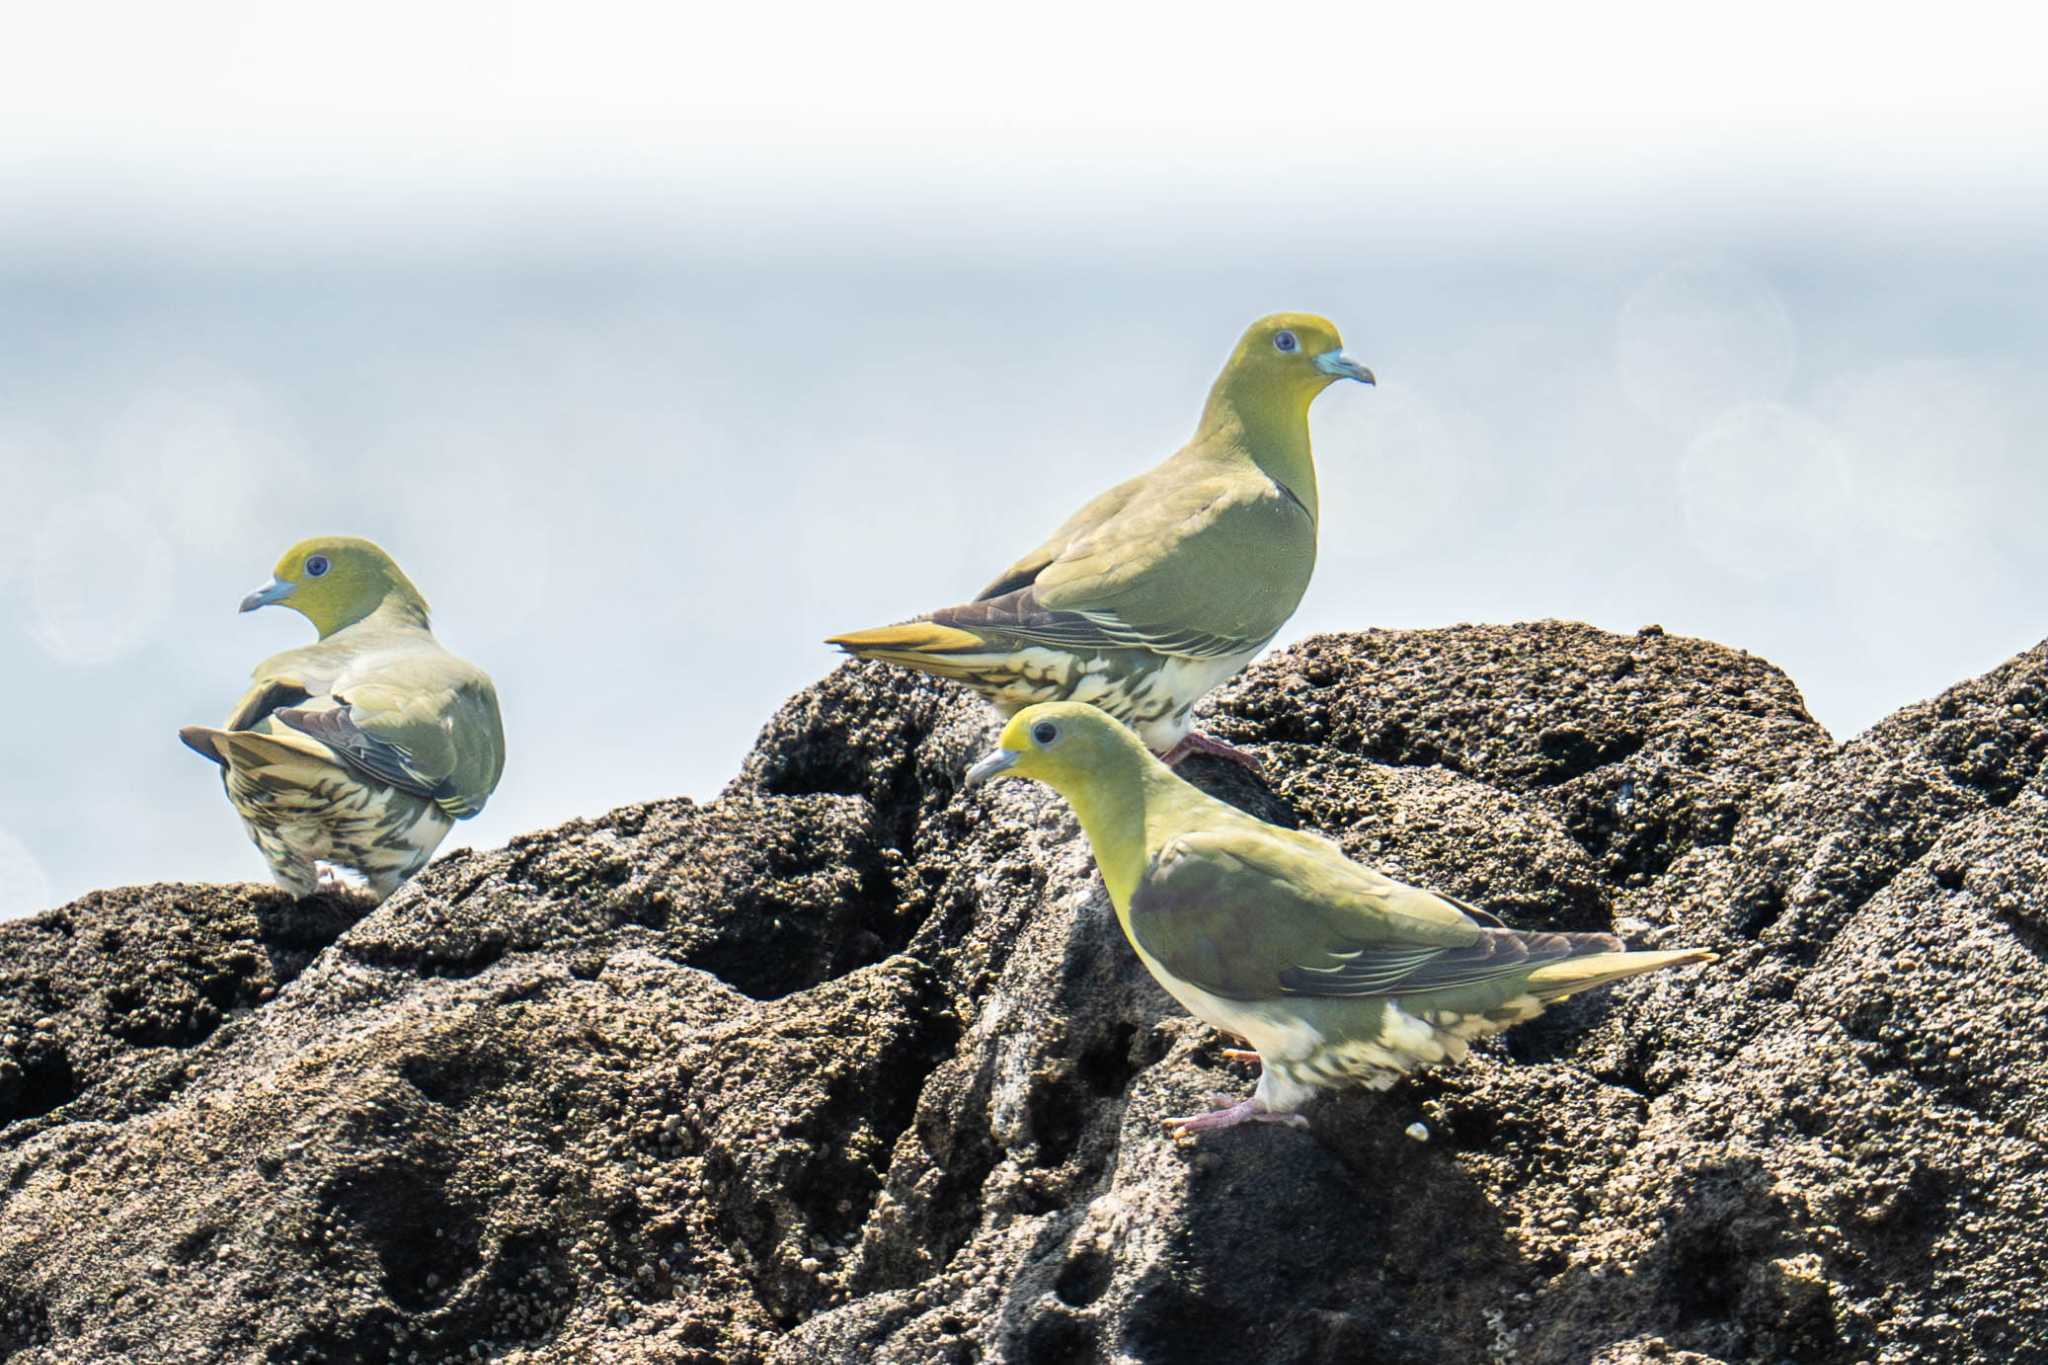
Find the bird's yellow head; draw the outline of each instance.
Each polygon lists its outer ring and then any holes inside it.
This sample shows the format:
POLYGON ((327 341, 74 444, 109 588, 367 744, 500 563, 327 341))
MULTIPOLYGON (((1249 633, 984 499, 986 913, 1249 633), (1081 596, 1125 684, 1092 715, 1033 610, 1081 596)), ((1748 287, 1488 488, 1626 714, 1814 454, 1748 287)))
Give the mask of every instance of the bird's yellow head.
POLYGON ((1085 703, 1057 702, 1033 705, 1017 713, 1006 725, 997 748, 967 771, 969 786, 996 777, 1030 778, 1047 784, 1078 807, 1090 792, 1129 773, 1141 773, 1152 757, 1135 733, 1101 709, 1085 703))
POLYGON ((313 623, 322 638, 366 618, 391 598, 414 615, 422 626, 428 622, 428 608, 424 598, 384 550, 362 538, 337 536, 308 539, 292 547, 276 564, 271 582, 244 597, 239 608, 244 612, 279 603, 299 612, 313 623))
POLYGON ((1333 382, 1349 378, 1372 386, 1375 382, 1372 371, 1344 353, 1343 342, 1333 322, 1308 313, 1278 313, 1258 320, 1245 331, 1218 381, 1218 390, 1228 389, 1241 398, 1254 395, 1285 400, 1305 413, 1309 402, 1333 382))

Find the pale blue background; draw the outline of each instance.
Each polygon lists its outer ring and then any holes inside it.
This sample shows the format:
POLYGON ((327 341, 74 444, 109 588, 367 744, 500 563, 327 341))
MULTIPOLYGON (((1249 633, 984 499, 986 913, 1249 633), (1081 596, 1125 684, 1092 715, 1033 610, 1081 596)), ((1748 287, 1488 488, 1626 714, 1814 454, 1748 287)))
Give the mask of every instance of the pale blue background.
POLYGON ((382 540, 427 592, 443 639, 497 676, 512 753, 500 795, 450 842, 482 843, 635 799, 716 792, 779 701, 833 665, 819 637, 961 599, 1092 492, 1173 450, 1241 325, 1277 307, 1328 313, 1382 385, 1332 389, 1313 414, 1325 506, 1322 568, 1290 632, 1555 616, 1709 636, 1774 659, 1840 737, 2048 635, 2044 367, 2048 359, 2047 137, 2028 35, 1971 25, 1891 30, 1866 6, 1796 28, 1737 9, 1698 33, 1649 29, 1625 7, 1500 22, 1352 15, 1304 46, 1286 34, 1208 33, 1185 8, 1115 19, 1051 12, 1019 30, 939 11, 850 27, 823 10, 688 23, 659 11, 607 6, 561 28, 546 10, 301 17, 220 5, 51 18, 0 61, 0 652, 9 721, 0 742, 0 915, 131 880, 255 878, 262 866, 178 725, 221 718, 256 658, 310 637, 295 614, 233 612, 294 538, 339 530, 382 540))

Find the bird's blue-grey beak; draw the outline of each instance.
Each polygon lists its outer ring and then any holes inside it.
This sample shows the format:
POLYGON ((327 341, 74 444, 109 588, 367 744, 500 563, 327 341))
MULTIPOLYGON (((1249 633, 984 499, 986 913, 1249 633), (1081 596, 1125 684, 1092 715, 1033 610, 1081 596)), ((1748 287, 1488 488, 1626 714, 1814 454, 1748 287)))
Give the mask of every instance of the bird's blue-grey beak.
POLYGON ((1333 350, 1316 356, 1313 362, 1319 370, 1336 378, 1352 379, 1370 386, 1376 382, 1371 370, 1339 350, 1333 350))
POLYGON ((1022 755, 1019 751, 999 748, 984 757, 968 769, 965 776, 965 785, 969 787, 975 786, 1012 768, 1022 755))
POLYGON ((297 583, 272 579, 269 583, 245 596, 241 601, 239 610, 244 613, 284 600, 296 591, 297 583))

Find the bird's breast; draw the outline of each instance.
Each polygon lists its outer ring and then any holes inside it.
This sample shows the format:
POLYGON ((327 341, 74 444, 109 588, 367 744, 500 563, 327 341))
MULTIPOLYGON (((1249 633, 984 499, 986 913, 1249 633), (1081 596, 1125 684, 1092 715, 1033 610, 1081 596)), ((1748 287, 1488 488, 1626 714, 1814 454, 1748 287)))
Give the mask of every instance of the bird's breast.
POLYGON ((1324 1049, 1325 1039, 1309 1020, 1285 1001, 1239 1000, 1218 996, 1173 975, 1132 939, 1133 948, 1155 980, 1191 1014, 1218 1029, 1245 1038, 1265 1062, 1283 1064, 1303 1061, 1324 1049))

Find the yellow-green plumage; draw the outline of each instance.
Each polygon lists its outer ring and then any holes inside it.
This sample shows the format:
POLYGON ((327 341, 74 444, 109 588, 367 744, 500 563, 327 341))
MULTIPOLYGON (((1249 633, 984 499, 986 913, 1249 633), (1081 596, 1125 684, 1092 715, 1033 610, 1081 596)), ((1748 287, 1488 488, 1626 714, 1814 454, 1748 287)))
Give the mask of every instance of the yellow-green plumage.
POLYGON ((298 895, 308 895, 327 881, 321 866, 358 872, 379 901, 423 867, 455 822, 480 812, 503 772, 504 743, 495 689, 486 673, 443 649, 431 632, 426 601, 379 546, 353 537, 327 537, 301 542, 279 562, 272 582, 243 600, 243 610, 278 603, 302 612, 321 632, 318 642, 273 656, 255 667, 250 688, 221 727, 187 726, 179 733, 186 744, 220 765, 228 797, 280 884, 298 895))
POLYGON ((1373 383, 1370 371, 1344 356, 1333 324, 1306 314, 1278 314, 1250 327, 1214 384, 1193 440, 1161 465, 1096 497, 1040 546, 1005 570, 971 603, 939 610, 919 622, 841 635, 829 641, 854 655, 911 667, 974 687, 1006 712, 1053 699, 1088 702, 1127 722, 1158 752, 1172 753, 1190 733, 1189 710, 1201 696, 1242 669, 1291 617, 1310 581, 1316 556, 1318 497, 1306 415, 1315 396, 1341 377, 1373 383))
POLYGON ((1349 859, 1328 839, 1266 824, 1206 795, 1152 757, 1133 734, 1091 707, 1062 703, 1026 708, 1008 723, 997 751, 975 767, 973 777, 1018 776, 1042 780, 1067 798, 1083 825, 1126 936, 1156 979, 1198 1018, 1250 1040, 1263 1066, 1255 1096, 1218 1114, 1172 1122, 1183 1131, 1291 1116, 1318 1088, 1351 1085, 1381 1088, 1415 1067, 1464 1058, 1468 1042, 1532 1017, 1554 1000, 1622 978, 1712 956, 1700 951, 1631 952, 1604 933, 1519 933, 1465 902, 1398 882, 1349 859))

